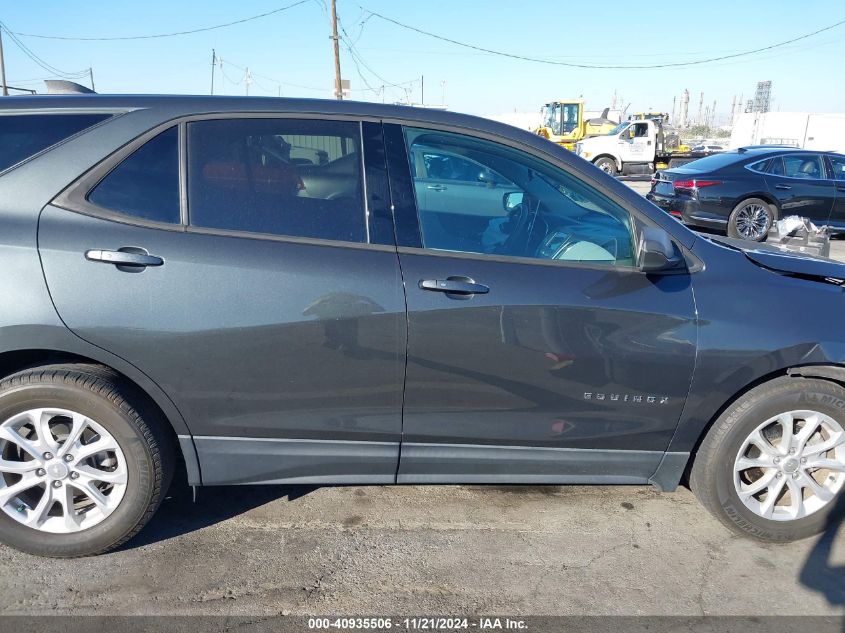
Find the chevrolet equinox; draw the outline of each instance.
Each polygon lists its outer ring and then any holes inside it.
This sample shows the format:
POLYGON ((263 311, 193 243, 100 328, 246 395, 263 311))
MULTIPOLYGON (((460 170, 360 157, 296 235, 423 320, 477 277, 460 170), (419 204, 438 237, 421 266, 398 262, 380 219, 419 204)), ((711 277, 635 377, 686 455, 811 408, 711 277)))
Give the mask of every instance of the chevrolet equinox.
POLYGON ((818 533, 830 520, 845 481, 845 334, 840 332, 845 264, 797 256, 762 244, 698 235, 591 164, 538 136, 488 120, 446 112, 364 103, 286 99, 88 95, 7 98, 0 108, 0 542, 34 554, 65 557, 103 553, 131 539, 155 513, 176 470, 183 469, 191 486, 246 484, 650 484, 665 491, 688 484, 705 507, 730 529, 766 540, 787 541, 818 533))

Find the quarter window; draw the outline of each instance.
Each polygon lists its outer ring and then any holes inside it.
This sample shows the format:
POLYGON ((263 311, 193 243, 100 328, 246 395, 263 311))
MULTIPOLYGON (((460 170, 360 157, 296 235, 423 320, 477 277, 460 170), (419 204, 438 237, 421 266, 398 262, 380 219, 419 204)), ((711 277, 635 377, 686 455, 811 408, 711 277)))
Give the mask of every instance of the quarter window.
POLYGON ((821 157, 818 155, 789 155, 783 157, 784 175, 791 178, 810 179, 825 179, 825 174, 821 157))
POLYGON ((767 173, 773 160, 767 159, 760 161, 750 164, 747 168, 752 171, 760 173, 767 173))
POLYGON ((223 119, 192 122, 188 124, 188 194, 190 222, 193 226, 260 233, 355 242, 366 242, 359 125, 353 122, 255 118, 251 119, 223 119))
POLYGON ((177 127, 172 127, 148 141, 109 172, 87 196, 89 202, 108 210, 146 220, 168 223, 180 223, 178 132, 177 127))
POLYGON ((524 152, 493 142, 463 135, 428 130, 407 128, 405 134, 412 169, 423 247, 438 250, 568 261, 580 261, 617 266, 635 266, 630 215, 602 194, 570 174, 524 152), (461 178, 452 177, 456 169, 461 169, 461 178))
POLYGON ((108 118, 109 114, 49 114, 39 115, 30 114, 26 115, 0 115, 0 171, 5 170, 57 143, 108 118))

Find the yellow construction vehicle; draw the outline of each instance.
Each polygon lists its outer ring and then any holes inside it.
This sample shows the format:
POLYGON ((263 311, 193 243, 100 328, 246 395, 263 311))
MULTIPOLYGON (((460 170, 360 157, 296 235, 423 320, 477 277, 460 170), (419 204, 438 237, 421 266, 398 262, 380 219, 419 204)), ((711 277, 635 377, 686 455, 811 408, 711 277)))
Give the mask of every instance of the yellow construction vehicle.
POLYGON ((618 124, 607 119, 608 107, 604 110, 601 117, 586 120, 584 114, 584 100, 569 100, 567 101, 553 101, 545 104, 541 110, 542 120, 542 125, 533 131, 537 134, 574 152, 576 142, 584 139, 608 133, 618 124))

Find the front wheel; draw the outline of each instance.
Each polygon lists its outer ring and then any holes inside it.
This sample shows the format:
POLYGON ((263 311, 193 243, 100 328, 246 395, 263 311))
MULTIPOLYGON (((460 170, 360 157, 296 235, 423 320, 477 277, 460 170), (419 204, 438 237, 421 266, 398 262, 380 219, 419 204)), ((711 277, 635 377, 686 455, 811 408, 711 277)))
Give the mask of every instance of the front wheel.
POLYGON ((691 488, 703 505, 725 525, 736 532, 771 541, 789 541, 808 537, 823 531, 830 522, 845 484, 845 390, 840 385, 823 380, 782 377, 758 386, 741 397, 722 414, 705 437, 697 453, 690 476, 691 488))
POLYGON ((173 472, 174 450, 162 423, 146 405, 145 399, 103 367, 74 364, 49 366, 20 372, 0 381, 0 541, 25 552, 43 556, 68 557, 98 554, 115 548, 136 534, 154 513, 165 493, 173 472))
POLYGON ((761 199, 751 198, 742 201, 735 207, 729 217, 727 231, 729 237, 761 242, 765 239, 774 221, 774 215, 768 203, 761 199))
POLYGON ((615 161, 611 158, 607 157, 603 157, 595 161, 595 166, 612 176, 617 174, 617 166, 615 161))

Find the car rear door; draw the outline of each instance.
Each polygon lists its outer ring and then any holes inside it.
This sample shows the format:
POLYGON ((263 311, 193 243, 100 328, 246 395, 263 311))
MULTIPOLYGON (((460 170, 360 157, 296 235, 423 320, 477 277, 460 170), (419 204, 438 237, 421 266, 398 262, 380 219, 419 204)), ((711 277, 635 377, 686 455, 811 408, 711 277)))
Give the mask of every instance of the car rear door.
POLYGON ((797 153, 774 157, 764 176, 769 192, 778 199, 780 210, 780 217, 795 215, 808 218, 817 223, 825 223, 829 220, 833 207, 835 192, 834 182, 827 173, 822 154, 813 154, 797 153))
POLYGON ((406 311, 390 215, 380 123, 303 118, 221 115, 154 129, 99 166, 42 211, 39 228, 39 246, 46 279, 60 316, 77 335, 130 361, 161 386, 181 412, 193 434, 205 484, 283 481, 393 482, 397 468, 406 341, 406 311), (329 155, 326 169, 291 159, 291 148, 304 146, 329 155))
MULTIPOLYGON (((677 423, 691 382, 696 346, 696 322, 689 274, 647 276, 636 267, 633 242, 634 220, 608 196, 571 173, 501 143, 463 133, 385 125, 391 183, 409 315, 409 338, 399 482, 645 482, 657 469, 677 423), (493 167, 513 184, 507 225, 498 228, 506 240, 484 240, 483 228, 458 250, 415 204, 407 151, 419 146, 436 147, 493 167), (522 252, 511 235, 525 235, 522 252)), ((480 197, 465 200, 464 214, 496 225, 503 213, 503 202, 480 197)))

